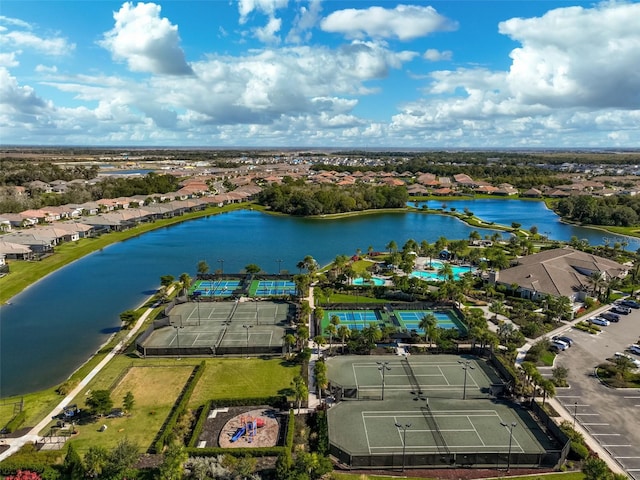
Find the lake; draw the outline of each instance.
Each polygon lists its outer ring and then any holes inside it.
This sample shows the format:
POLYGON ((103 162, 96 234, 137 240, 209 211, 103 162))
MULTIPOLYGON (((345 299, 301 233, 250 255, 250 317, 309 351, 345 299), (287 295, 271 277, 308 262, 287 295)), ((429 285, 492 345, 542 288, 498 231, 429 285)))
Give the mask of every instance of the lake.
POLYGON ((419 207, 425 204, 431 209, 440 209, 445 204, 447 212, 453 207, 458 212, 463 212, 465 208, 484 221, 510 226, 513 222, 520 223, 522 228, 527 230, 534 226, 538 227, 538 233, 555 240, 568 241, 574 236, 581 240, 585 239, 592 245, 604 245, 607 237, 610 241, 610 245, 625 239, 629 242, 630 248, 634 250, 640 247, 640 239, 632 237, 626 237, 593 228, 589 228, 563 223, 558 216, 541 201, 486 199, 477 200, 453 200, 442 201, 432 200, 425 202, 411 202, 410 205, 419 207), (630 247, 635 244, 635 248, 630 247))
MULTIPOLYGON (((453 217, 415 213, 383 213, 328 220, 266 215, 249 209, 211 216, 156 230, 95 252, 52 274, 11 299, 11 304, 0 307, 0 398, 42 389, 60 383, 93 354, 120 326, 119 314, 143 303, 158 287, 160 276, 170 274, 177 278, 183 271, 194 277, 199 260, 207 261, 211 271, 238 272, 248 264, 255 263, 268 273, 277 273, 279 268, 297 274, 296 264, 310 254, 323 266, 340 254, 353 255, 358 248, 365 253, 370 245, 375 251, 383 250, 392 239, 401 247, 409 239, 433 242, 443 235, 449 239, 467 239, 471 230, 478 230, 484 236, 495 232, 470 227, 453 217)), ((549 230, 551 238, 570 239, 578 227, 551 223, 548 211, 541 202, 510 201, 499 201, 486 211, 484 201, 468 202, 468 208, 480 217, 509 225, 515 220, 526 226, 537 225, 541 233, 549 230), (506 211, 515 212, 511 218, 497 217, 506 211)), ((586 232, 602 239, 603 232, 580 229, 579 238, 585 238, 586 232)), ((446 202, 462 210, 467 204, 446 202)))
POLYGON ((269 215, 249 210, 241 210, 190 221, 174 226, 153 231, 95 252, 52 274, 11 299, 11 304, 0 307, 0 396, 4 397, 46 388, 64 380, 100 347, 120 325, 119 313, 138 306, 158 287, 160 276, 170 274, 177 278, 185 271, 194 277, 199 260, 207 261, 211 271, 238 272, 248 264, 255 263, 268 273, 277 273, 279 268, 297 273, 296 264, 310 254, 322 265, 329 263, 339 254, 354 255, 359 248, 366 253, 369 246, 381 251, 393 239, 400 247, 409 239, 434 241, 444 234, 449 238, 467 238, 473 229, 451 216, 395 213, 375 214, 330 220, 308 219, 269 215))

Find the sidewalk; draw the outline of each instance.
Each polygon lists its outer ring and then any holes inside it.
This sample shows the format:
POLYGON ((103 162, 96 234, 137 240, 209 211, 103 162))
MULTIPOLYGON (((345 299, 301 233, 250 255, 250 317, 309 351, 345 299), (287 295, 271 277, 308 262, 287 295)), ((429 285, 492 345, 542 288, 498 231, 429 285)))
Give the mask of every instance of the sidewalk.
MULTIPOLYGON (((6 438, 6 444, 10 445, 10 448, 0 454, 0 462, 18 451, 21 447, 30 442, 36 442, 41 439, 39 432, 46 428, 52 420, 52 417, 59 414, 64 407, 70 404, 73 400, 103 368, 108 364, 110 360, 122 350, 134 336, 142 326, 149 315, 153 312, 153 308, 148 308, 139 319, 134 326, 120 342, 106 355, 104 359, 89 372, 72 391, 65 396, 38 424, 30 429, 26 434, 21 437, 15 438, 6 438)), ((174 287, 171 287, 167 293, 172 293, 174 287)))

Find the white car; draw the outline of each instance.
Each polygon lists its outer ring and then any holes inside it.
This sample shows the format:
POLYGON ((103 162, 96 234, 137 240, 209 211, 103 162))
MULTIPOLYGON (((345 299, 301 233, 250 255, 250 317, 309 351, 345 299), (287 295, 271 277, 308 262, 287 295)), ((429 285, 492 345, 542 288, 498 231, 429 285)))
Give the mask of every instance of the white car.
POLYGON ((610 324, 611 323, 607 320, 603 318, 599 317, 593 317, 589 319, 589 321, 590 323, 601 326, 609 326, 610 324))
POLYGON ((629 346, 628 350, 633 353, 636 354, 640 355, 640 345, 636 344, 633 344, 629 346))
POLYGON ((617 352, 613 355, 618 358, 620 357, 624 357, 630 360, 635 367, 636 368, 640 368, 640 360, 637 359, 627 354, 619 352, 617 352))
POLYGON ((551 343, 552 346, 557 348, 558 350, 563 351, 570 347, 569 346, 568 344, 562 341, 558 340, 552 340, 551 343))

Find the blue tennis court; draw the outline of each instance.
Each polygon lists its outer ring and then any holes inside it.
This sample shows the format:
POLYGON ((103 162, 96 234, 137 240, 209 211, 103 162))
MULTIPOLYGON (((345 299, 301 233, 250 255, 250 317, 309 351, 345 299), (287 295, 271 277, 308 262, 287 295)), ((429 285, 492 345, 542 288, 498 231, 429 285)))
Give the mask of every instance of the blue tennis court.
POLYGON ((241 281, 235 280, 218 280, 214 281, 208 280, 200 280, 195 283, 192 294, 208 297, 217 296, 215 297, 231 296, 235 290, 239 287, 241 281))
POLYGON ((438 328, 449 329, 455 328, 463 332, 466 331, 464 327, 455 315, 453 311, 441 311, 419 310, 394 310, 394 313, 403 327, 409 330, 413 330, 424 333, 424 332, 419 326, 422 319, 428 314, 433 314, 436 318, 438 328))
POLYGON ((362 330, 367 327, 372 323, 380 323, 381 318, 377 312, 373 310, 360 310, 356 311, 346 310, 341 311, 333 310, 325 311, 325 315, 322 321, 323 332, 330 322, 331 317, 336 316, 338 317, 340 321, 339 325, 345 325, 351 330, 362 330))
POLYGON ((272 281, 261 280, 257 281, 254 281, 251 290, 250 288, 250 293, 255 296, 272 296, 295 295, 297 292, 296 284, 292 281, 286 280, 278 280, 272 281))

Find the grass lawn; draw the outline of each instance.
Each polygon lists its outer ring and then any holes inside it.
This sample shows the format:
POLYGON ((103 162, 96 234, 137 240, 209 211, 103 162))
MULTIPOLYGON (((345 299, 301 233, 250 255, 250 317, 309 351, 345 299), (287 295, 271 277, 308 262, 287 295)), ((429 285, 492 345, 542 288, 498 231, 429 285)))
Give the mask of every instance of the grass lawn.
MULTIPOLYGON (((93 423, 77 426, 78 434, 74 436, 72 442, 79 452, 83 453, 91 446, 102 446, 109 449, 114 447, 120 439, 125 437, 138 444, 141 450, 146 450, 152 442, 169 413, 178 396, 192 372, 193 366, 185 364, 180 366, 153 366, 145 367, 135 366, 129 369, 111 393, 115 408, 121 408, 123 399, 128 390, 133 393, 135 403, 131 415, 119 418, 102 418, 93 423), (103 424, 108 426, 104 432, 98 431, 103 424)), ((78 404, 84 406, 84 402, 78 399, 78 404)))
POLYGON ((291 387, 292 380, 300 371, 300 365, 288 365, 283 359, 237 358, 214 359, 207 359, 207 365, 203 375, 195 388, 189 407, 194 408, 203 404, 210 399, 243 398, 259 397, 275 395, 286 393, 291 387))
POLYGON ((329 303, 381 303, 381 304, 390 302, 388 299, 380 299, 372 297, 368 297, 360 295, 359 296, 347 294, 335 293, 330 296, 329 303))

